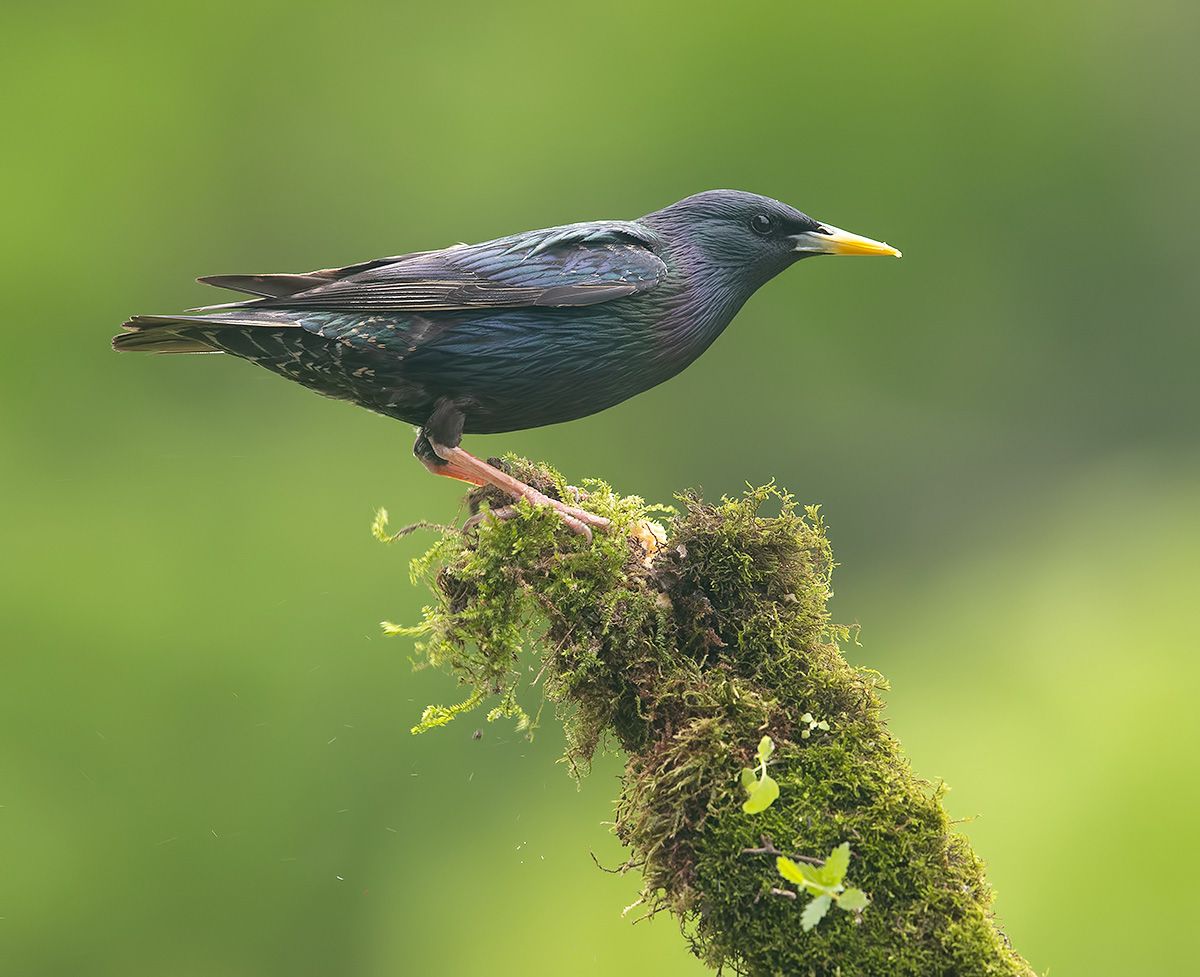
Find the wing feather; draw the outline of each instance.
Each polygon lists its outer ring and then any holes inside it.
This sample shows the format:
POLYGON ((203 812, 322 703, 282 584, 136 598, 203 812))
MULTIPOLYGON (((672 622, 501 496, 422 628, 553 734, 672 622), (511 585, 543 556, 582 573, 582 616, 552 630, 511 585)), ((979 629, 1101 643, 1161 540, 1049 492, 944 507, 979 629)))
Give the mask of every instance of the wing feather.
POLYGON ((298 275, 214 276, 200 280, 262 296, 239 305, 243 307, 411 312, 543 306, 587 306, 654 289, 667 273, 666 265, 655 249, 662 243, 652 231, 634 222, 606 221, 575 224, 524 233, 475 245, 460 245, 436 252, 424 252, 298 275))

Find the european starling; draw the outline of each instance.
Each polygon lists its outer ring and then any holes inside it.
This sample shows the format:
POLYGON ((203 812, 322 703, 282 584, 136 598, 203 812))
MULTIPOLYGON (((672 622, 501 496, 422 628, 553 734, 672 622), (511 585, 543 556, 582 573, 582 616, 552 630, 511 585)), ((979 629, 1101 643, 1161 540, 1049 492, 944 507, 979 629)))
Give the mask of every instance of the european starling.
POLYGON ((696 194, 634 221, 592 221, 525 232, 483 243, 384 258, 309 273, 211 276, 198 281, 255 296, 250 300, 192 310, 186 315, 135 315, 112 342, 116 350, 173 353, 223 352, 246 359, 329 397, 342 399, 420 427, 413 453, 434 473, 498 487, 512 497, 554 507, 572 530, 587 535, 608 521, 578 507, 550 498, 460 448, 462 434, 506 432, 570 420, 603 410, 668 379, 683 370, 713 342, 757 288, 798 260, 816 255, 901 255, 890 246, 825 225, 776 200, 745 192, 718 190, 696 194))

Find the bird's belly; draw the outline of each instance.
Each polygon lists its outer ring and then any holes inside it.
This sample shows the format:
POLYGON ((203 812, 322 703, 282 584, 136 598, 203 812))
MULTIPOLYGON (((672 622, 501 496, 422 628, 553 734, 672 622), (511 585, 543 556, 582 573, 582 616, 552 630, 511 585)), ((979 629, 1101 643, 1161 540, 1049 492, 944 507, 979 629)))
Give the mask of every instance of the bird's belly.
POLYGON ((582 315, 579 309, 538 309, 511 313, 485 321, 459 321, 441 333, 437 341, 414 351, 405 361, 405 374, 439 397, 450 397, 462 405, 466 418, 464 430, 470 433, 495 433, 530 428, 576 419, 613 406, 673 376, 684 365, 665 355, 653 325, 628 316, 582 315))
POLYGON ((591 371, 558 378, 519 382, 515 381, 502 389, 486 389, 475 387, 463 397, 466 418, 464 430, 469 433, 498 433, 531 428, 573 420, 607 409, 653 386, 658 380, 632 385, 628 377, 604 371, 591 371))
POLYGON ((607 409, 669 378, 678 371, 654 368, 661 365, 645 359, 645 351, 633 349, 596 351, 586 355, 578 348, 559 349, 552 346, 512 361, 494 362, 476 376, 456 376, 446 387, 446 394, 462 402, 467 417, 465 431, 477 433, 497 433, 569 421, 607 409))

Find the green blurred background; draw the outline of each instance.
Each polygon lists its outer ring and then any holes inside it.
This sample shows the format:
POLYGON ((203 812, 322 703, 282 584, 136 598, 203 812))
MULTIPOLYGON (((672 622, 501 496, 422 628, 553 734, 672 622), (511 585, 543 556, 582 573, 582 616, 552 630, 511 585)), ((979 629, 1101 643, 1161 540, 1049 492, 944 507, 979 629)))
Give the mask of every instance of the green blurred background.
POLYGON ((461 517, 457 489, 410 458, 411 431, 224 357, 117 357, 107 343, 124 316, 222 300, 191 281, 196 274, 307 269, 581 219, 636 216, 697 190, 728 185, 778 196, 823 219, 903 247, 904 261, 807 263, 765 287, 708 355, 676 380, 601 415, 569 425, 470 442, 478 452, 518 451, 658 500, 691 485, 713 496, 773 477, 826 508, 840 559, 836 615, 865 627, 852 657, 892 678, 891 721, 921 773, 950 783, 949 805, 989 864, 1003 925, 1037 969, 1057 977, 1183 971, 1195 963, 1198 620, 1200 460, 1197 418, 1195 3, 1169 2, 753 4, 435 5, 219 2, 9 4, 0 16, 6 131, 3 253, 7 339, 0 363, 0 636, 0 974, 145 977, 455 974, 702 974, 667 917, 633 926, 619 915, 638 883, 594 868, 622 857, 607 828, 620 760, 604 759, 578 792, 556 759, 562 742, 550 723, 534 741, 472 719, 419 739, 407 732, 423 704, 455 694, 446 677, 410 669, 406 640, 380 638, 379 619, 414 620, 424 597, 405 576, 421 538, 383 548, 367 532, 374 507, 386 504, 395 522, 461 517))

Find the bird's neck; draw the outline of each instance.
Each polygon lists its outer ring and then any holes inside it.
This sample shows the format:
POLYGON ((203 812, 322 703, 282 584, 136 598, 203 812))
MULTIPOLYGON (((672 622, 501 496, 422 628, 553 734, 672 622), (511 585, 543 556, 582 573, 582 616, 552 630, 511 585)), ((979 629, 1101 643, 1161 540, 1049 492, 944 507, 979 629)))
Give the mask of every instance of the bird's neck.
POLYGON ((694 252, 682 251, 665 256, 672 271, 673 286, 667 300, 671 313, 662 319, 660 340, 664 354, 672 360, 677 369, 683 369, 704 352, 721 334, 737 314, 743 305, 762 283, 748 280, 742 276, 727 273, 725 269, 715 268, 694 252))

